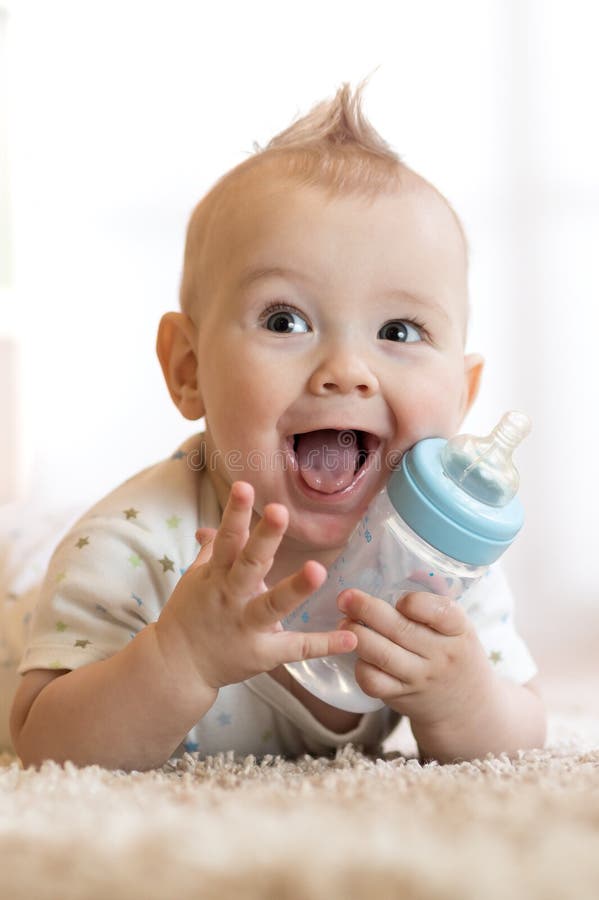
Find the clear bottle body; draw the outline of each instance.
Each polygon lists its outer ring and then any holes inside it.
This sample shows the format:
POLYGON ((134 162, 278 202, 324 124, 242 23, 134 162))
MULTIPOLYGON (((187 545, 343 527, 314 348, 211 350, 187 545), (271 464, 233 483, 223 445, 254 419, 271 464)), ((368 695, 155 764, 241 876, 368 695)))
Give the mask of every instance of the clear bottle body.
MULTIPOLYGON (((426 591, 460 600, 471 586, 477 583, 487 570, 487 566, 475 566, 459 562, 438 551, 416 534, 399 515, 389 499, 387 490, 379 493, 354 531, 343 553, 330 567, 327 579, 321 587, 283 621, 284 629, 312 632, 333 630, 343 616, 335 603, 342 590, 352 587, 358 588, 395 606, 400 597, 411 591, 426 591)), ((286 664, 286 669, 307 690, 329 704, 350 712, 367 712, 383 708, 383 702, 364 693, 356 682, 354 672, 358 656, 355 652, 286 664)))

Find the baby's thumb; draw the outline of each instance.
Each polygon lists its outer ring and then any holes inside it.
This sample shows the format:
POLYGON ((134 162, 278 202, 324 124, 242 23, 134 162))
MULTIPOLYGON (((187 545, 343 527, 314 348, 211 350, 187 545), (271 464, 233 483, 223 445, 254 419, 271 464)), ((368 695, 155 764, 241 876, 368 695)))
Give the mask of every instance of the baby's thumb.
POLYGON ((213 541, 218 529, 213 528, 204 527, 196 530, 195 535, 196 540, 201 546, 193 565, 204 564, 209 560, 212 554, 213 541))

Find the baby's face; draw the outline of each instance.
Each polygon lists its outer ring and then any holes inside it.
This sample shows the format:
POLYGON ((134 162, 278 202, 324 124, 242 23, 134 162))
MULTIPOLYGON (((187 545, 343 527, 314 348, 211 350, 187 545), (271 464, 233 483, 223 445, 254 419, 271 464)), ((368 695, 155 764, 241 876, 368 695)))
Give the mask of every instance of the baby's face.
POLYGON ((287 538, 316 550, 342 546, 375 494, 384 486, 397 459, 419 439, 456 433, 466 409, 468 381, 479 358, 465 359, 463 346, 467 314, 467 276, 464 241, 450 209, 432 189, 413 177, 404 188, 371 201, 352 195, 331 199, 319 188, 301 188, 283 180, 267 192, 252 189, 221 227, 216 240, 211 297, 201 299, 198 341, 198 380, 206 417, 210 475, 223 505, 232 482, 243 478, 254 485, 257 513, 271 500, 286 504, 290 515, 287 538), (343 433, 338 451, 335 432, 343 433))

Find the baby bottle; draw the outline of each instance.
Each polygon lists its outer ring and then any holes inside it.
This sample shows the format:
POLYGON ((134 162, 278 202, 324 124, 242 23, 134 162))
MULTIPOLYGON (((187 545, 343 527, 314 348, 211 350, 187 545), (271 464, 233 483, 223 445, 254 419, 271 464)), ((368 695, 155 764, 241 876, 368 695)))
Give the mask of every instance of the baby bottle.
MULTIPOLYGON (((356 587, 395 606, 400 597, 409 592, 422 590, 460 600, 510 545, 523 525, 523 509, 516 495, 520 478, 511 458, 515 448, 530 431, 530 420, 523 412, 507 412, 488 436, 480 437, 462 433, 449 440, 434 438, 422 440, 406 453, 385 487, 375 498, 351 536, 342 554, 334 561, 322 586, 282 621, 285 629, 315 632, 334 630, 342 616, 335 601, 339 593, 346 588, 356 587)), ((364 693, 355 681, 354 670, 358 656, 355 652, 289 663, 285 667, 304 688, 331 705, 352 712, 367 712, 382 708, 383 702, 364 693)))

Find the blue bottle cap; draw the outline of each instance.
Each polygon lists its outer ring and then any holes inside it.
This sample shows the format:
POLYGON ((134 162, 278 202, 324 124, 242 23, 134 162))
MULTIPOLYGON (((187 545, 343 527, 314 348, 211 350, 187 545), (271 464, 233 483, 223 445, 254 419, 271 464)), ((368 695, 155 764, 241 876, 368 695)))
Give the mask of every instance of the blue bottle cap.
POLYGON ((429 544, 453 559, 472 565, 487 565, 497 560, 510 545, 523 525, 524 515, 520 501, 515 496, 505 506, 492 506, 471 495, 444 471, 441 454, 448 441, 441 438, 430 438, 419 442, 403 456, 400 467, 391 476, 387 489, 391 503, 410 528, 429 544))

